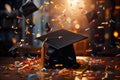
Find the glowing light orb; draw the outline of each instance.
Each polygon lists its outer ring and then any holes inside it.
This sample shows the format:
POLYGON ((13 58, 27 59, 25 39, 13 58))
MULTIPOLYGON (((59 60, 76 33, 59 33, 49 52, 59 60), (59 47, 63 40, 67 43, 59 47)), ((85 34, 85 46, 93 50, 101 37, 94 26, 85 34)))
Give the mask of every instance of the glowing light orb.
POLYGON ((75 26, 76 29, 79 29, 80 27, 79 23, 78 25, 77 23, 75 26))
POLYGON ((39 32, 36 36, 36 37, 40 37, 41 35, 39 32))
POLYGON ((116 39, 119 35, 119 34, 116 30, 113 34, 115 38, 116 36, 116 39))
POLYGON ((5 4, 6 11, 7 10, 10 14, 12 11, 12 9, 10 5, 9 4, 5 4))

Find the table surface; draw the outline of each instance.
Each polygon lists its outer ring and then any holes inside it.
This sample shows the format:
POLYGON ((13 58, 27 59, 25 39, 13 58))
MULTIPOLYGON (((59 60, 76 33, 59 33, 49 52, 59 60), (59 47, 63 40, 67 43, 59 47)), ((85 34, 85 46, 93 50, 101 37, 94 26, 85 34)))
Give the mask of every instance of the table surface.
MULTIPOLYGON (((26 61, 26 59, 20 58, 4 57, 0 57, 0 80, 9 80, 7 79, 12 80, 120 80, 120 58, 118 57, 85 57, 77 56, 76 59, 77 57, 77 62, 80 63, 80 67, 77 69, 65 69, 67 68, 59 69, 47 69, 44 71, 39 70, 41 69, 32 69, 28 70, 30 69, 24 70, 25 69, 18 70, 18 68, 13 69, 12 70, 10 65, 15 65, 15 62, 20 61, 18 62, 22 62, 26 61)), ((26 64, 28 64, 27 62, 26 64)))

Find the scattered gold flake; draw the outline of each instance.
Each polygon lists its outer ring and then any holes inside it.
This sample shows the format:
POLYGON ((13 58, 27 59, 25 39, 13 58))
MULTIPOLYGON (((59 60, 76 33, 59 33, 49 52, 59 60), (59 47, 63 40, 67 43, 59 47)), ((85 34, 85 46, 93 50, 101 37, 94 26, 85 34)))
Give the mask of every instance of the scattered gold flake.
POLYGON ((49 2, 52 4, 54 4, 54 2, 52 1, 49 2))
POLYGON ((5 4, 6 11, 7 10, 10 14, 12 11, 12 9, 10 5, 9 4, 5 4))
POLYGON ((17 39, 16 38, 12 38, 13 45, 14 44, 18 43, 17 42, 17 39))
POLYGON ((37 23, 36 22, 36 16, 33 16, 33 24, 37 23))
POLYGON ((64 28, 64 24, 61 24, 61 27, 64 28))
POLYGON ((34 27, 32 26, 34 25, 30 25, 30 28, 34 27))
POLYGON ((55 9, 59 9, 59 6, 57 5, 54 6, 55 9))
POLYGON ((105 39, 109 39, 109 35, 110 36, 108 33, 104 33, 106 34, 104 35, 105 39))
POLYGON ((66 17, 68 18, 66 19, 68 23, 71 23, 71 18, 70 17, 66 17))
POLYGON ((25 30, 26 34, 30 34, 30 33, 27 29, 26 32, 25 30))
POLYGON ((105 27, 104 26, 99 26, 96 28, 100 29, 105 27))
POLYGON ((51 3, 47 2, 44 2, 44 5, 49 5, 51 3))
POLYGON ((43 5, 42 5, 37 9, 42 10, 43 9, 43 5))
POLYGON ((21 39, 21 42, 24 42, 24 39, 21 39))
POLYGON ((66 12, 66 8, 61 12, 64 13, 66 12))
POLYGON ((25 31, 26 34, 30 34, 30 31, 28 30, 28 26, 25 31))
POLYGON ((35 37, 40 37, 42 35, 39 33, 35 35, 37 36, 35 37))
POLYGON ((100 24, 108 24, 108 22, 103 22, 100 24))
POLYGON ((28 24, 29 23, 29 19, 26 19, 26 23, 28 24))
POLYGON ((18 34, 18 32, 16 31, 13 32, 16 34, 18 34))
POLYGON ((55 19, 51 19, 51 21, 55 21, 55 19))
POLYGON ((77 24, 78 22, 78 20, 74 20, 73 23, 73 24, 77 24))
POLYGON ((18 27, 14 27, 14 29, 18 29, 18 27))

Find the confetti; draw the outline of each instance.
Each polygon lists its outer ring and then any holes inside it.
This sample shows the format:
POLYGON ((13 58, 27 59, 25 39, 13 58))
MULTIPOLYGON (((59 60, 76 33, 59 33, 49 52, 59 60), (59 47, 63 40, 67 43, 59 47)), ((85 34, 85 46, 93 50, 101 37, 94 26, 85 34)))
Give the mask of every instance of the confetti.
POLYGON ((7 10, 10 14, 12 11, 12 9, 10 5, 9 4, 5 4, 6 11, 7 10))
POLYGON ((29 79, 36 76, 36 74, 30 74, 26 77, 29 79))
POLYGON ((76 24, 75 27, 76 29, 80 29, 80 25, 78 24, 76 24))

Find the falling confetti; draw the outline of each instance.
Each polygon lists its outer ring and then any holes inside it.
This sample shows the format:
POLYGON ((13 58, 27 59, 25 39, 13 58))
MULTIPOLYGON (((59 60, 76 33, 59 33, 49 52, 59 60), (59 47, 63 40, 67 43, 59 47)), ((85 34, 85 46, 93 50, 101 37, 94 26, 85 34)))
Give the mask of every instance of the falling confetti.
POLYGON ((52 4, 54 4, 54 2, 52 1, 49 2, 52 4))
POLYGON ((10 5, 9 4, 5 4, 6 11, 7 10, 10 14, 12 11, 12 9, 10 5))
POLYGON ((36 21, 36 16, 33 16, 33 22, 35 25, 36 21))
POLYGON ((37 33, 36 37, 40 37, 42 35, 39 33, 37 33))
POLYGON ((69 23, 71 23, 71 18, 69 17, 67 17, 66 21, 69 23))
POLYGON ((78 24, 76 24, 75 27, 76 29, 80 29, 80 25, 78 24))
POLYGON ((25 31, 26 34, 30 34, 30 31, 28 30, 28 26, 25 31))
POLYGON ((44 2, 44 5, 49 5, 51 3, 47 2, 44 2))
POLYGON ((44 6, 42 5, 37 9, 42 10, 44 6))

